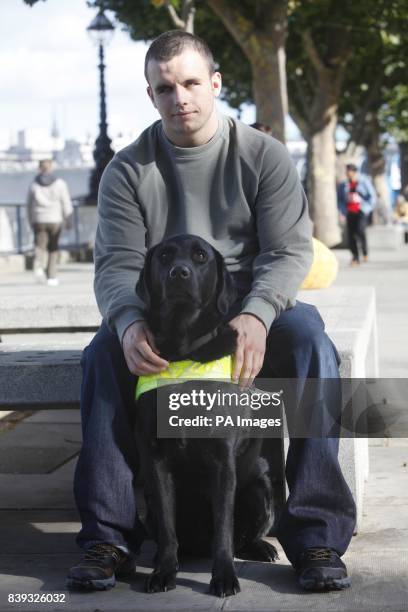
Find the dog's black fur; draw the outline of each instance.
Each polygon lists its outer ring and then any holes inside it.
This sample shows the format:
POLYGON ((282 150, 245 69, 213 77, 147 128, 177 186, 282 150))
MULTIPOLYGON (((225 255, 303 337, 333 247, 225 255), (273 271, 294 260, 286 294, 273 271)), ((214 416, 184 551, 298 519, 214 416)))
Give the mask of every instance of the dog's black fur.
MULTIPOLYGON (((178 549, 200 555, 214 554, 210 592, 221 597, 237 593, 240 589, 233 562, 234 552, 241 558, 273 562, 277 556, 276 548, 260 539, 268 532, 273 520, 271 483, 267 474, 267 463, 260 456, 262 440, 245 437, 238 427, 234 435, 227 438, 195 439, 157 439, 156 391, 148 391, 139 398, 136 414, 136 438, 140 455, 148 512, 148 525, 158 545, 153 571, 146 583, 147 592, 165 591, 174 588, 178 564, 178 549)), ((235 298, 235 290, 220 253, 200 237, 189 235, 180 235, 167 240, 149 250, 136 290, 146 305, 146 318, 162 358, 173 361, 184 359, 206 362, 236 352, 236 331, 223 321, 235 298)))

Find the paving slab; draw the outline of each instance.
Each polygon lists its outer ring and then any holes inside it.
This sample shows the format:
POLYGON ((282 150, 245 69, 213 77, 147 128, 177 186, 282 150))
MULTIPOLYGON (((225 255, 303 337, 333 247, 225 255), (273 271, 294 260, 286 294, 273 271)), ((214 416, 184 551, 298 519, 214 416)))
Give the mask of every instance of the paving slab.
MULTIPOLYGON (((65 591, 64 582, 67 568, 79 559, 74 537, 80 526, 73 502, 64 508, 52 510, 49 493, 53 488, 49 480, 39 491, 43 497, 43 509, 33 510, 28 493, 29 477, 19 476, 26 485, 25 509, 19 512, 0 510, 0 611, 17 610, 7 600, 7 593, 66 594, 66 603, 57 605, 25 604, 23 610, 54 610, 113 611, 142 610, 146 612, 160 610, 209 610, 300 611, 312 609, 318 611, 357 610, 361 612, 398 611, 408 610, 408 503, 405 471, 400 465, 407 452, 407 446, 399 446, 370 446, 372 471, 367 487, 364 531, 353 539, 344 559, 353 578, 353 589, 337 593, 315 594, 305 593, 297 587, 292 569, 276 540, 271 539, 280 552, 280 559, 275 565, 240 561, 236 562, 242 592, 234 597, 218 600, 207 593, 211 564, 210 559, 183 559, 176 590, 163 594, 146 595, 143 591, 144 578, 150 572, 154 545, 150 542, 144 543, 135 576, 118 582, 115 589, 102 593, 69 593, 65 591)), ((73 460, 54 474, 40 478, 59 478, 53 483, 60 494, 72 486, 73 460)), ((7 495, 13 497, 14 491, 7 495)))
MULTIPOLYGON (((293 571, 282 553, 281 558, 275 566, 238 561, 237 566, 243 592, 235 597, 219 600, 207 594, 210 560, 188 560, 183 563, 176 590, 165 594, 145 595, 143 591, 144 578, 151 569, 152 543, 146 543, 143 547, 136 576, 119 582, 116 588, 106 593, 69 594, 64 591, 64 581, 67 568, 79 559, 74 539, 79 526, 72 493, 72 478, 76 459, 72 459, 51 474, 0 474, 0 568, 0 610, 57 610, 118 612, 122 610, 220 610, 288 611, 317 610, 376 612, 408 611, 408 501, 407 470, 404 464, 407 458, 408 439, 370 440, 370 456, 371 472, 367 483, 363 529, 353 540, 344 558, 353 576, 353 589, 341 593, 309 594, 299 590, 294 581, 293 571), (66 603, 23 605, 19 607, 6 600, 9 592, 45 594, 65 593, 66 603)), ((358 268, 349 268, 349 252, 339 251, 340 273, 336 283, 351 286, 374 285, 377 290, 380 356, 380 374, 385 377, 408 376, 408 319, 405 315, 408 301, 408 247, 403 247, 397 252, 371 252, 369 263, 358 268)), ((91 288, 91 267, 61 270, 62 284, 74 291, 77 286, 91 288)), ((46 412, 31 415, 26 421, 39 429, 45 424, 73 427, 67 411, 59 411, 60 419, 47 416, 46 412)), ((7 281, 9 289, 19 295, 27 295, 27 282, 33 278, 25 274, 16 278, 10 274, 7 281)), ((45 290, 31 285, 33 292, 45 290)))
POLYGON ((45 423, 62 425, 63 424, 81 424, 81 416, 79 410, 66 409, 68 410, 61 409, 59 410, 41 410, 36 412, 24 420, 25 424, 36 423, 45 424, 45 423))
POLYGON ((79 444, 74 447, 54 446, 45 447, 32 446, 16 447, 12 448, 4 446, 0 446, 0 470, 1 474, 13 474, 17 475, 30 474, 47 474, 54 471, 63 464, 76 456, 79 450, 79 444))

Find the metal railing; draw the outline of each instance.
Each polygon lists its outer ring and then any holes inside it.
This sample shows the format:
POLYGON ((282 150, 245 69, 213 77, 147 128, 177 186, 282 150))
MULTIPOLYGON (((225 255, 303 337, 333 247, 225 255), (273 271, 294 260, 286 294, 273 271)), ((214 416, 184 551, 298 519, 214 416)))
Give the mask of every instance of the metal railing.
MULTIPOLYGON (((0 256, 31 253, 34 249, 33 234, 27 218, 27 211, 26 204, 22 202, 5 202, 0 204, 0 256)), ((84 197, 80 197, 72 199, 73 207, 73 217, 72 230, 63 229, 59 243, 61 249, 74 250, 93 244, 93 237, 96 230, 96 207, 84 205, 84 197)))

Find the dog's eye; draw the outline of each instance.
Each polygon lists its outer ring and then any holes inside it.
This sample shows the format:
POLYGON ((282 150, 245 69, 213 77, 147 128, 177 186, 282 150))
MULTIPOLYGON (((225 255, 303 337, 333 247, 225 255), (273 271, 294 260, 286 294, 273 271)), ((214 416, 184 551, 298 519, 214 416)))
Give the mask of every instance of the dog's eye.
POLYGON ((167 263, 170 259, 171 258, 171 254, 167 251, 163 251, 162 253, 161 251, 159 258, 160 256, 160 261, 163 263, 167 263))
POLYGON ((205 262, 207 259, 207 253, 203 250, 199 249, 194 252, 194 259, 199 262, 205 262))

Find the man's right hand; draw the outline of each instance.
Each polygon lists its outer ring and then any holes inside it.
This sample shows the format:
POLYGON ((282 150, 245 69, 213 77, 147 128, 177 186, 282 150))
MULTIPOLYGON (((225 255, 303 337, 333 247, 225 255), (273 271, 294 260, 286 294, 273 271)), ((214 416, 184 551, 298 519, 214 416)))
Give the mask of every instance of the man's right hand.
POLYGON ((125 359, 128 367, 131 373, 139 376, 141 375, 157 373, 165 370, 170 363, 159 356, 159 352, 155 344, 153 336, 146 322, 142 321, 137 321, 129 326, 126 330, 122 342, 125 359))

